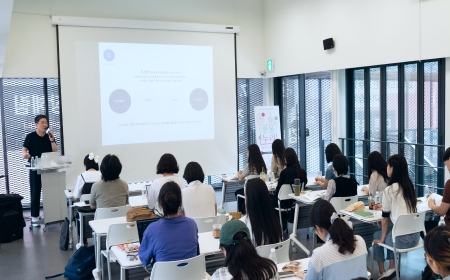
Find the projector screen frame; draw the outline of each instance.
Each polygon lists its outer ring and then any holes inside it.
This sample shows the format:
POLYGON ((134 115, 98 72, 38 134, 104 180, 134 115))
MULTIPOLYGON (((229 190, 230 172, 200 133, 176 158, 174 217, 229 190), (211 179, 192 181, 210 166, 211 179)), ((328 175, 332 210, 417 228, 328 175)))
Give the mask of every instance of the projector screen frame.
MULTIPOLYGON (((58 87, 59 103, 60 123, 61 137, 60 135, 61 141, 61 155, 65 155, 64 143, 64 137, 63 116, 62 107, 61 78, 60 55, 60 45, 59 26, 60 25, 56 24, 57 61, 58 73, 58 87)), ((235 71, 234 75, 235 89, 236 107, 235 111, 236 115, 236 137, 237 135, 236 142, 236 149, 237 153, 236 162, 236 170, 239 170, 239 138, 238 115, 238 96, 237 91, 238 93, 237 74, 237 55, 236 34, 240 31, 239 27, 233 31, 238 31, 236 32, 216 32, 219 33, 233 33, 234 55, 234 61, 235 71)), ((215 174, 206 174, 206 176, 217 175, 215 174)), ((128 182, 131 183, 137 183, 135 182, 128 182)))

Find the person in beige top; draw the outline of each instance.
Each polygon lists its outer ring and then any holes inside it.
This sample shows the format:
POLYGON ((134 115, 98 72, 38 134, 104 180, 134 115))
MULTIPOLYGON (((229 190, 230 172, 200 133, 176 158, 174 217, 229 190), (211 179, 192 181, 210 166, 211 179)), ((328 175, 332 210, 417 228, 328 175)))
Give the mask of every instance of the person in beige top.
POLYGON ((272 152, 273 154, 271 162, 271 172, 273 172, 278 178, 280 175, 282 170, 286 168, 286 166, 285 161, 283 156, 285 149, 283 142, 279 139, 276 139, 272 144, 272 152))
POLYGON ((99 181, 93 184, 91 192, 90 203, 90 209, 115 207, 124 206, 129 204, 129 191, 127 183, 119 178, 122 168, 120 161, 117 156, 109 154, 103 158, 100 168, 100 171, 102 175, 102 179, 99 181))
MULTIPOLYGON (((374 151, 368 155, 367 162, 368 170, 368 174, 371 173, 369 181, 369 189, 365 185, 362 189, 362 191, 365 191, 367 195, 376 195, 377 190, 381 196, 384 190, 388 186, 387 166, 386 162, 378 151, 374 151)), ((380 197, 381 202, 382 197, 380 197)))

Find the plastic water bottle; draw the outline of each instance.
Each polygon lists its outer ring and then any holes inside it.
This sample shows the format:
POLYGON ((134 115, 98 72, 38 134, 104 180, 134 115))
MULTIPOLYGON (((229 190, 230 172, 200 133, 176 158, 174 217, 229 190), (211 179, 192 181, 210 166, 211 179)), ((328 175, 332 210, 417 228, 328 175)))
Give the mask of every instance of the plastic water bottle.
POLYGON ((145 184, 142 189, 142 198, 145 198, 143 199, 147 198, 147 187, 145 184))
POLYGON ((375 204, 380 204, 381 203, 380 199, 379 192, 377 191, 375 196, 374 199, 375 204))
POLYGON ((275 248, 273 248, 272 247, 271 252, 269 256, 269 260, 270 258, 276 265, 277 263, 277 258, 275 248))
POLYGON ((271 172, 270 177, 270 182, 274 183, 273 182, 275 181, 275 177, 274 172, 271 172))
POLYGON ((444 221, 444 216, 442 216, 441 215, 440 220, 438 224, 438 226, 446 226, 445 219, 444 221))
POLYGON ((33 157, 31 157, 30 167, 33 168, 35 167, 35 158, 33 157))

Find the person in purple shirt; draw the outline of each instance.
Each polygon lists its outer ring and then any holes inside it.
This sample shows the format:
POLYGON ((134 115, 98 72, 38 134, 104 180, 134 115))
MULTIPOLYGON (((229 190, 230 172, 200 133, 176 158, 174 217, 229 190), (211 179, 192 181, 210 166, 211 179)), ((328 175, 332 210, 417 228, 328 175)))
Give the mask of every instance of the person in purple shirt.
POLYGON ((153 264, 156 262, 171 261, 175 261, 192 258, 199 255, 198 230, 196 223, 193 219, 183 216, 178 212, 182 204, 182 197, 181 190, 177 183, 171 181, 164 184, 159 193, 158 201, 164 213, 164 217, 158 221, 153 223, 148 226, 144 233, 141 245, 139 249, 139 258, 144 265, 153 264))

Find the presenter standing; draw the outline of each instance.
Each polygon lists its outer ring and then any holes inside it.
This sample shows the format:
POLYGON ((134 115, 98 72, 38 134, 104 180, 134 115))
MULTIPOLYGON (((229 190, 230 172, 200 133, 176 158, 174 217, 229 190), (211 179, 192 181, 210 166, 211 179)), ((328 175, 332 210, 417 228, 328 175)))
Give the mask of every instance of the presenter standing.
MULTIPOLYGON (((42 153, 51 152, 57 152, 58 150, 53 133, 50 131, 46 132, 48 128, 48 121, 46 115, 39 115, 35 117, 36 131, 28 134, 25 139, 22 150, 23 158, 31 162, 31 157, 41 157, 42 153)), ((32 222, 36 222, 39 220, 40 204, 40 196, 42 187, 41 176, 34 170, 30 170, 29 180, 30 178, 31 200, 31 210, 32 222)), ((33 226, 38 226, 38 224, 33 224, 33 226)))

